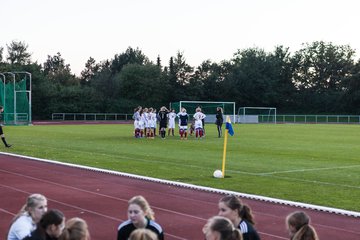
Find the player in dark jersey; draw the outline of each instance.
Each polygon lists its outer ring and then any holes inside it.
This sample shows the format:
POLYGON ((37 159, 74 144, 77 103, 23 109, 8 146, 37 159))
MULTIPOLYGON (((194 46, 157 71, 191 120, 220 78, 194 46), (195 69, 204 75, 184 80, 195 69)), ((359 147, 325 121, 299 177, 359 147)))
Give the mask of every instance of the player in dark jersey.
MULTIPOLYGON (((5 146, 5 147, 9 148, 13 145, 7 143, 5 139, 5 136, 2 128, 2 124, 0 122, 0 133, 1 139, 5 146)), ((4 110, 3 106, 0 106, 0 115, 4 110)), ((0 116, 1 117, 1 114, 0 116)), ((1 121, 1 118, 0 119, 1 121)))
POLYGON ((162 139, 165 139, 166 134, 167 122, 167 116, 169 112, 169 111, 164 105, 162 108, 161 106, 159 113, 158 112, 159 120, 159 126, 160 134, 162 139))
POLYGON ((216 114, 216 122, 218 133, 218 134, 219 139, 222 135, 222 131, 223 117, 223 109, 221 107, 217 107, 216 114))
POLYGON ((236 227, 240 230, 243 236, 243 240, 260 240, 260 237, 253 225, 255 224, 250 208, 246 205, 242 203, 240 199, 236 196, 232 195, 228 195, 220 199, 219 204, 219 216, 225 217, 229 219, 234 225, 236 227))
POLYGON ((181 140, 183 139, 187 139, 187 133, 188 121, 189 117, 187 113, 185 108, 182 108, 181 111, 177 115, 179 119, 179 132, 181 140))
POLYGON ((142 228, 148 229, 152 231, 157 235, 159 240, 164 240, 164 234, 162 228, 158 223, 154 221, 154 213, 149 204, 144 197, 140 196, 135 196, 129 200, 128 213, 128 220, 120 224, 118 228, 117 240, 127 240, 132 232, 137 229, 142 228))

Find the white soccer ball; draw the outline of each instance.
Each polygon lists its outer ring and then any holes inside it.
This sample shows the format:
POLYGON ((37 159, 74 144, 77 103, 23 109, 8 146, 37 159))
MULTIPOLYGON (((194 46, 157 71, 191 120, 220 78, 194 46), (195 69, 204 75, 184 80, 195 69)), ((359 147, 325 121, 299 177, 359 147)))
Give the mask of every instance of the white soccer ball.
POLYGON ((222 178, 223 177, 222 172, 221 170, 215 170, 213 174, 214 177, 217 178, 222 178))

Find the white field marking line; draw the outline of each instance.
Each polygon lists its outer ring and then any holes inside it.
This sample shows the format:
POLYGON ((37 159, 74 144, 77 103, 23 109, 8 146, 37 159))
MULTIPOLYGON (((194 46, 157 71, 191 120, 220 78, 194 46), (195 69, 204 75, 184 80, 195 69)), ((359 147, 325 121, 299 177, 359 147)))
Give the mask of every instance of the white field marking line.
MULTIPOLYGON (((336 230, 348 232, 356 234, 360 234, 359 233, 352 231, 341 229, 335 227, 327 226, 319 224, 314 224, 320 226, 321 226, 325 228, 330 228, 336 230)), ((96 214, 95 212, 80 208, 73 205, 66 204, 55 200, 52 200, 52 201, 68 206, 79 209, 80 210, 87 211, 91 213, 96 214)), ((259 231, 261 234, 281 239, 288 239, 283 237, 270 234, 259 231)), ((107 197, 112 198, 118 200, 119 199, 109 196, 102 194, 87 191, 80 189, 82 191, 107 197)), ((178 214, 178 212, 168 210, 168 212, 178 214)), ((183 239, 169 234, 164 233, 167 235, 170 235, 178 239, 183 239)), ((164 210, 164 209, 156 207, 152 207, 155 209, 164 210)), ((124 158, 132 159, 136 159, 139 160, 137 158, 125 157, 124 158)), ((260 213, 256 215, 270 215, 268 214, 264 214, 260 213)), ((251 174, 254 175, 267 175, 265 174, 251 174)), ((122 221, 124 220, 113 218, 116 220, 122 221)), ((347 166, 349 167, 340 167, 343 168, 349 168, 352 166, 347 166)), ((203 218, 202 218, 198 218, 205 221, 207 220, 203 218)), ((79 190, 78 188, 70 187, 77 190, 79 190)), ((276 215, 275 215, 271 215, 269 216, 276 217, 276 215)), ((128 200, 120 199, 122 201, 126 201, 128 200)), ((64 186, 64 185, 57 184, 57 185, 64 186)), ((110 155, 108 154, 101 154, 104 155, 110 155)), ((101 216, 103 215, 101 214, 97 214, 101 216)), ((248 173, 246 172, 240 172, 243 173, 248 173)), ((360 165, 355 165, 356 167, 360 165)), ((51 183, 53 182, 45 181, 51 183)), ((156 162, 160 162, 158 161, 153 161, 156 162)), ((335 169, 333 168, 328 168, 331 169, 335 169)), ((179 165, 181 164, 177 164, 175 165, 179 165)), ((106 216, 108 215, 104 215, 102 216, 106 216)), ((148 160, 143 160, 146 161, 148 160)), ((198 166, 193 166, 196 167, 198 166)), ((52 183, 55 184, 57 183, 52 183)))
MULTIPOLYGON (((51 198, 46 198, 49 200, 56 203, 75 209, 85 212, 86 212, 99 216, 112 220, 119 222, 121 222, 125 221, 125 220, 118 218, 117 218, 102 214, 101 213, 86 209, 70 204, 65 203, 51 198)), ((32 193, 25 191, 24 191, 20 189, 0 184, 2 186, 13 190, 18 192, 25 193, 29 195, 32 193)), ((165 232, 164 234, 172 237, 178 239, 182 240, 186 240, 187 239, 174 235, 170 234, 165 232)))
MULTIPOLYGON (((70 204, 65 203, 51 198, 47 198, 50 200, 56 203, 69 207, 80 210, 80 211, 87 212, 106 218, 120 222, 124 220, 106 215, 86 209, 70 204)), ((0 171, 10 174, 17 175, 23 177, 29 178, 35 180, 37 180, 48 183, 54 183, 46 180, 43 180, 29 176, 24 175, 3 170, 0 169, 0 171)), ((30 192, 24 191, 17 188, 12 187, 1 184, 0 185, 2 187, 14 190, 15 191, 30 194, 30 192)), ((68 187, 76 190, 80 190, 87 193, 91 193, 97 195, 108 197, 107 195, 95 193, 80 189, 72 187, 68 187)), ((274 235, 259 231, 261 234, 281 239, 287 239, 280 236, 274 235)), ((164 235, 168 235, 178 239, 184 239, 167 233, 164 235)), ((171 213, 178 214, 178 212, 169 210, 166 210, 171 213)), ((204 222, 208 219, 197 217, 195 218, 197 218, 204 221, 204 222)), ((155 209, 164 210, 162 209, 157 207, 153 207, 151 208, 155 209)), ((64 187, 64 185, 56 183, 53 184, 58 185, 64 187)), ((118 199, 125 202, 127 202, 127 200, 122 199, 118 199)), ((110 198, 117 199, 119 198, 111 197, 110 195, 110 198)), ((16 215, 9 212, 7 212, 13 215, 16 215)))
POLYGON ((15 216, 16 214, 8 211, 2 208, 0 208, 0 212, 3 212, 10 215, 15 216))
MULTIPOLYGON (((86 211, 91 213, 96 214, 95 212, 80 208, 73 205, 68 205, 64 203, 54 200, 52 200, 52 201, 75 208, 80 209, 78 210, 86 211)), ((259 233, 263 234, 264 235, 270 236, 281 239, 287 239, 280 236, 274 235, 259 231, 259 233)), ((108 197, 107 195, 97 193, 93 192, 85 191, 87 190, 83 190, 81 191, 88 192, 94 194, 100 195, 108 197)), ((346 230, 333 227, 331 228, 334 229, 341 231, 349 232, 353 233, 352 231, 348 231, 346 230)), ((174 236, 172 237, 179 239, 183 239, 178 237, 170 234, 165 233, 165 235, 174 236)), ((266 215, 274 217, 278 217, 276 215, 264 214, 260 213, 258 214, 266 215)), ((172 213, 178 214, 178 212, 173 212, 175 211, 167 210, 172 213)), ((13 174, 22 176, 24 174, 12 173, 13 174)), ((163 210, 162 208, 154 207, 152 208, 156 209, 163 210)), ((38 179, 29 176, 25 176, 36 180, 38 179)), ((206 221, 206 219, 204 218, 198 218, 204 221, 206 221)), ((78 188, 70 187, 76 190, 80 190, 78 188)), ((53 183, 52 182, 45 180, 42 181, 53 183)), ((60 184, 54 183, 54 184, 62 186, 64 186, 60 184)), ((0 170, 0 171, 7 172, 9 171, 0 170)), ((112 198, 117 199, 117 198, 109 196, 112 198)), ((8 188, 14 189, 15 188, 9 187, 8 188)), ((102 216, 102 214, 97 214, 101 216, 102 216)), ((120 219, 119 219, 119 221, 124 221, 120 219)), ((122 199, 121 199, 123 201, 127 201, 122 199)), ((7 186, 2 185, 5 187, 7 187, 7 186)), ((107 216, 108 215, 103 215, 105 216, 107 216)), ((17 190, 20 191, 22 190, 17 190)))
MULTIPOLYGON (((142 158, 134 157, 123 156, 114 154, 100 153, 91 153, 91 155, 97 156, 95 155, 111 157, 113 158, 134 160, 138 161, 154 163, 159 163, 163 164, 164 163, 163 161, 159 161, 142 158)), ((67 151, 65 152, 73 153, 71 152, 85 153, 89 153, 86 151, 76 150, 72 150, 60 148, 52 147, 46 147, 48 148, 58 150, 62 152, 67 151)), ((167 164, 184 167, 184 166, 194 168, 203 169, 203 167, 194 165, 191 165, 176 163, 169 161, 171 162, 166 162, 167 164)), ((22 145, 34 147, 38 147, 39 146, 28 144, 24 144, 22 145)), ((6 154, 5 152, 2 154, 6 154)), ((246 174, 250 174, 252 173, 248 173, 246 174)), ((2 153, 1 151, 0 154, 2 153)), ((18 155, 21 156, 23 155, 18 155)))
POLYGON ((324 225, 315 223, 312 223, 313 226, 316 226, 316 228, 319 227, 331 229, 331 230, 342 231, 358 235, 360 235, 360 232, 359 231, 357 232, 350 230, 344 230, 344 229, 331 226, 324 225))
MULTIPOLYGON (((124 221, 124 220, 117 218, 102 214, 101 213, 86 209, 70 204, 56 200, 51 198, 46 198, 49 200, 62 205, 79 210, 86 212, 92 213, 92 214, 96 215, 113 220, 118 221, 124 221)), ((0 184, 2 187, 10 189, 17 192, 25 193, 29 195, 31 194, 30 192, 22 190, 18 188, 13 187, 0 184)))
MULTIPOLYGON (((327 228, 338 231, 339 232, 345 232, 355 234, 360 234, 360 232, 355 232, 351 230, 347 230, 345 229, 332 226, 324 225, 317 223, 312 222, 312 225, 317 226, 324 228, 327 228)), ((280 215, 276 215, 264 213, 258 212, 257 214, 255 210, 256 215, 261 215, 274 218, 280 219, 284 221, 284 218, 279 216, 280 215)), ((289 238, 284 238, 287 239, 289 238)))
POLYGON ((360 212, 351 211, 342 209, 328 207, 310 204, 285 200, 257 195, 238 192, 227 190, 218 189, 209 187, 200 186, 192 184, 178 182, 160 179, 151 177, 147 177, 139 175, 126 173, 122 172, 91 167, 84 166, 70 163, 66 163, 57 161, 38 158, 15 154, 12 153, 0 152, 0 154, 12 156, 37 161, 55 164, 76 168, 84 169, 99 172, 132 178, 159 183, 186 188, 197 190, 201 191, 210 192, 227 195, 235 195, 239 197, 244 198, 255 200, 268 202, 296 207, 301 208, 309 209, 348 216, 353 217, 360 217, 360 212))
POLYGON ((337 187, 341 187, 353 189, 360 189, 360 186, 355 186, 343 184, 338 184, 326 182, 311 180, 302 179, 286 177, 278 176, 270 176, 273 178, 283 179, 290 180, 295 180, 295 181, 311 183, 323 185, 333 186, 337 187))
MULTIPOLYGON (((320 185, 325 185, 342 187, 358 189, 360 188, 359 186, 345 185, 327 182, 313 181, 294 178, 282 178, 277 176, 273 176, 273 174, 269 173, 256 173, 243 171, 233 170, 227 170, 227 172, 229 172, 254 176, 260 176, 277 178, 295 181, 306 182, 308 182, 320 185)), ((105 156, 120 158, 121 159, 127 159, 153 163, 163 163, 163 161, 159 161, 147 159, 137 158, 133 157, 121 156, 103 153, 96 153, 92 155, 96 155, 105 156)), ((194 165, 189 165, 171 162, 167 162, 167 164, 172 165, 184 167, 185 166, 189 168, 205 169, 209 169, 210 172, 212 172, 213 168, 205 168, 200 166, 194 165)), ((73 150, 66 150, 69 152, 78 152, 83 153, 87 151, 73 150)), ((283 173, 287 172, 296 171, 302 171, 300 170, 292 170, 290 171, 283 171, 283 173)), ((350 168, 353 166, 348 166, 346 167, 341 167, 344 168, 350 168)), ((53 149, 60 149, 58 148, 50 147, 53 149)), ((360 166, 360 165, 353 165, 357 167, 360 166)))
MULTIPOLYGON (((265 174, 259 173, 261 174, 254 173, 250 174, 247 175, 260 176, 272 178, 284 179, 293 181, 306 182, 312 183, 320 185, 326 185, 339 187, 343 187, 355 189, 360 189, 360 186, 356 186, 350 185, 333 183, 320 181, 310 180, 301 179, 295 178, 278 176, 269 174, 265 174)), ((230 172, 244 174, 248 174, 245 172, 238 171, 234 170, 227 170, 227 172, 230 172)))
MULTIPOLYGON (((143 158, 133 157, 117 155, 113 154, 101 153, 92 153, 90 154, 94 156, 94 159, 96 155, 101 156, 105 156, 110 157, 116 159, 126 159, 133 160, 150 163, 158 163, 162 164, 165 162, 161 161, 154 160, 143 158)), ((167 161, 166 164, 183 167, 198 169, 208 169, 212 174, 212 172, 214 168, 205 168, 202 166, 185 164, 170 162, 172 161, 167 161)), ((49 147, 47 148, 58 150, 62 152, 66 151, 70 153, 74 152, 83 153, 89 153, 86 151, 76 150, 72 150, 53 147, 49 147)), ((255 176, 259 176, 259 173, 255 173, 242 171, 232 170, 228 170, 226 171, 237 173, 245 174, 255 176)), ((37 147, 39 146, 28 144, 22 144, 28 146, 37 147)), ((28 156, 18 155, 20 157, 24 157, 28 158, 28 156)), ((3 154, 8 154, 4 152, 3 154)))
MULTIPOLYGON (((26 178, 53 185, 56 185, 61 187, 70 189, 87 193, 115 200, 127 203, 129 199, 124 199, 115 197, 108 195, 82 189, 67 185, 61 184, 47 180, 42 179, 18 173, 0 169, 0 172, 4 172, 9 174, 16 175, 21 177, 26 178)), ((159 207, 153 206, 152 204, 152 208, 166 212, 168 212, 174 214, 191 218, 193 218, 206 221, 207 219, 199 217, 192 215, 186 214, 179 212, 159 207)), ((6 187, 8 186, 0 184, 0 186, 2 186, 6 187)), ((10 188, 12 188, 11 187, 7 187, 10 188)))
POLYGON ((265 232, 257 231, 260 233, 263 235, 264 235, 276 238, 281 239, 287 240, 290 238, 286 238, 279 236, 271 234, 263 233, 265 232))
POLYGON ((319 168, 301 169, 292 170, 282 171, 278 171, 263 173, 259 173, 259 175, 268 175, 286 173, 302 172, 313 171, 333 170, 340 169, 344 169, 360 167, 360 165, 351 165, 347 166, 341 166, 335 167, 319 168))
MULTIPOLYGON (((242 171, 232 170, 227 170, 227 172, 229 172, 254 176, 260 176, 276 178, 289 180, 296 181, 314 183, 314 184, 323 185, 342 187, 358 189, 360 189, 360 186, 345 185, 327 182, 313 181, 301 179, 293 178, 288 178, 284 177, 274 176, 270 173, 255 173, 242 171)), ((121 159, 127 159, 153 163, 162 163, 164 162, 160 161, 145 159, 131 157, 121 156, 103 153, 96 153, 92 155, 96 155, 114 157, 114 156, 121 159)), ((170 162, 167 162, 167 164, 184 167, 184 166, 192 168, 203 169, 204 169, 204 167, 193 165, 188 165, 170 162)), ((87 151, 73 150, 66 150, 69 152, 78 152, 83 153, 87 151)), ((211 173, 212 169, 210 168, 205 168, 208 169, 211 173)), ((58 148, 50 147, 53 149, 60 149, 58 148)), ((283 171, 283 173, 288 172, 290 171, 283 171)), ((291 170, 295 172, 297 170, 291 170)), ((356 166, 360 166, 360 165, 353 165, 356 166)), ((352 166, 348 166, 349 168, 352 166)), ((32 146, 34 145, 29 145, 32 146)))

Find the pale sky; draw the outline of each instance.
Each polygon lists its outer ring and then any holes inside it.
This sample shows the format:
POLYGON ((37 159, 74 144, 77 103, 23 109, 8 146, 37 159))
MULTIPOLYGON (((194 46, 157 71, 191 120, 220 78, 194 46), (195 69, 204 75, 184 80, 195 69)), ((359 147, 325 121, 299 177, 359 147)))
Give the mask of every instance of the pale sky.
POLYGON ((360 0, 176 0, 63 0, 59 1, 49 0, 0 0, 0 47, 4 47, 4 58, 7 54, 7 47, 13 40, 26 42, 28 50, 32 55, 32 60, 42 64, 46 61, 48 55, 53 56, 60 52, 66 63, 70 65, 73 73, 79 75, 91 55, 97 62, 113 58, 115 54, 123 53, 128 47, 139 48, 151 61, 155 62, 159 54, 163 65, 168 65, 169 59, 179 51, 183 52, 187 63, 195 68, 208 58, 214 62, 231 59, 236 50, 252 47, 258 47, 270 52, 278 45, 285 45, 293 53, 301 48, 301 44, 319 41, 331 42, 337 45, 350 45, 360 55, 359 8, 360 0))

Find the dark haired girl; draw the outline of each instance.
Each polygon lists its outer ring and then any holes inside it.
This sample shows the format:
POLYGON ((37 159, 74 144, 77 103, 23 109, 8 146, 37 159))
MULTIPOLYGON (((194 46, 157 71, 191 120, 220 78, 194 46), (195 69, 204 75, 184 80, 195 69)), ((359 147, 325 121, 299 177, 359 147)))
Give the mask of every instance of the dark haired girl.
POLYGON ((260 239, 259 235, 253 225, 255 224, 253 215, 250 208, 246 205, 242 203, 238 197, 233 195, 229 195, 224 197, 220 200, 218 205, 219 207, 219 211, 218 215, 224 217, 228 218, 234 225, 236 227, 241 231, 244 240, 258 240, 260 239))
POLYGON ((58 211, 60 210, 50 210, 44 214, 37 225, 37 228, 27 237, 23 239, 25 240, 57 240, 60 236, 65 226, 65 218, 62 212, 58 211))

